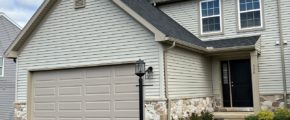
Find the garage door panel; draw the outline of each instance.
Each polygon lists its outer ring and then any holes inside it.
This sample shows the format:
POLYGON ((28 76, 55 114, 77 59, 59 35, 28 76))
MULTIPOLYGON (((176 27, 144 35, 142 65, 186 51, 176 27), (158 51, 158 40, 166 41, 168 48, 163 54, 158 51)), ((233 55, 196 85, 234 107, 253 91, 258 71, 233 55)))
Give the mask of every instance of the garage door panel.
POLYGON ((37 111, 43 111, 54 112, 55 110, 55 103, 38 103, 34 104, 34 110, 37 111))
POLYGON ((115 94, 115 100, 123 101, 127 100, 130 101, 134 100, 138 101, 139 99, 138 100, 139 94, 135 93, 123 93, 121 94, 115 94))
POLYGON ((135 110, 129 111, 131 110, 125 110, 123 111, 115 111, 115 117, 118 118, 118 117, 121 118, 139 118, 139 111, 135 110))
POLYGON ((106 101, 111 100, 111 95, 107 94, 108 95, 90 95, 85 97, 84 99, 87 101, 103 101, 108 100, 106 101))
POLYGON ((83 79, 75 79, 71 80, 59 80, 57 85, 60 87, 75 86, 81 86, 83 83, 83 79))
POLYGON ((36 81, 45 81, 56 80, 58 75, 57 72, 53 71, 46 71, 45 73, 43 72, 34 72, 32 76, 32 79, 36 81))
POLYGON ((111 78, 109 77, 105 77, 101 78, 86 78, 85 81, 85 85, 110 85, 111 83, 111 78))
POLYGON ((37 96, 51 96, 51 97, 56 95, 56 88, 35 88, 35 90, 34 95, 37 96))
POLYGON ((119 66, 112 66, 89 68, 72 69, 62 70, 35 72, 32 75, 32 88, 33 92, 32 97, 33 104, 32 116, 34 120, 44 120, 48 119, 65 120, 76 120, 80 119, 93 120, 108 120, 115 119, 131 120, 138 119, 139 115, 138 106, 138 87, 136 87, 138 80, 134 73, 134 65, 121 65, 119 66))
POLYGON ((81 111, 81 102, 59 102, 59 103, 58 107, 60 112, 65 111, 72 111, 77 112, 81 111))
POLYGON ((99 78, 106 77, 110 77, 112 73, 111 67, 99 67, 95 68, 89 68, 86 70, 86 74, 87 78, 99 78))
POLYGON ((112 120, 109 118, 87 118, 84 120, 112 120))
POLYGON ((109 100, 108 102, 104 101, 106 102, 103 101, 99 101, 101 102, 87 102, 86 105, 86 110, 110 110, 110 105, 111 107, 109 100))
MULTIPOLYGON (((34 111, 34 114, 35 118, 55 118, 55 116, 57 116, 56 112, 42 111, 34 111)), ((39 119, 34 119, 37 120, 39 119)))
POLYGON ((35 120, 57 120, 57 118, 35 118, 35 120))
POLYGON ((115 109, 118 110, 138 110, 139 108, 138 103, 140 102, 136 101, 116 101, 115 104, 115 109))
POLYGON ((87 119, 88 118, 111 118, 111 111, 109 110, 107 111, 101 110, 99 111, 87 111, 84 113, 87 119))
POLYGON ((123 65, 121 66, 115 67, 115 70, 116 76, 136 76, 134 75, 135 71, 135 67, 132 65, 123 65))
POLYGON ((136 84, 123 84, 121 85, 116 85, 115 88, 116 93, 137 93, 138 91, 138 87, 136 87, 136 84))
POLYGON ((137 82, 135 81, 138 81, 138 78, 134 76, 120 76, 115 78, 115 83, 118 84, 136 84, 137 82))
POLYGON ((58 72, 58 76, 59 80, 70 80, 77 79, 81 79, 83 78, 83 74, 84 70, 82 69, 71 69, 67 70, 59 70, 58 72))
POLYGON ((81 120, 83 118, 61 118, 58 120, 81 120))
POLYGON ((78 102, 83 100, 82 96, 59 96, 56 98, 58 102, 78 102))
POLYGON ((60 87, 59 90, 59 96, 65 96, 63 95, 67 96, 65 95, 77 96, 81 96, 81 94, 82 86, 74 86, 70 87, 60 87))
POLYGON ((47 103, 53 101, 57 100, 56 99, 55 97, 45 96, 38 96, 33 98, 35 103, 47 103))
POLYGON ((37 86, 37 88, 53 88, 57 86, 57 82, 56 84, 55 80, 50 80, 46 81, 35 81, 35 86, 37 86))
POLYGON ((86 92, 87 96, 89 94, 110 94, 110 85, 101 85, 99 86, 86 86, 86 92))
POLYGON ((139 120, 139 118, 117 118, 114 120, 139 120))

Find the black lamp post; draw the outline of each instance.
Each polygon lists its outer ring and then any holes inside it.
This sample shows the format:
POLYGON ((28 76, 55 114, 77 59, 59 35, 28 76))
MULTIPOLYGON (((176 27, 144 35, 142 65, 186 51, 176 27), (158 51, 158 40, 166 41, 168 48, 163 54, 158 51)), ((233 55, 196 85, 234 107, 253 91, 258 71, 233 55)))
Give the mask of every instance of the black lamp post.
POLYGON ((139 111, 140 120, 143 120, 144 111, 143 107, 144 109, 143 98, 143 82, 142 78, 145 74, 146 73, 145 66, 145 62, 143 60, 139 59, 136 63, 135 68, 135 73, 138 77, 139 75, 139 109, 140 113, 139 111))

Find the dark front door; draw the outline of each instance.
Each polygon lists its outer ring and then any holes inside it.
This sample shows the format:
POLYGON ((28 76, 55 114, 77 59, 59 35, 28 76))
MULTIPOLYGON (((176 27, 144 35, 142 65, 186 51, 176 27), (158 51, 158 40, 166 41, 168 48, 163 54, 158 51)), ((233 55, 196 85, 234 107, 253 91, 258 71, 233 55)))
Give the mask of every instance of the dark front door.
POLYGON ((223 61, 221 62, 222 72, 223 95, 224 103, 224 107, 253 107, 252 85, 251 74, 251 70, 250 61, 251 60, 247 59, 245 60, 237 60, 223 61))

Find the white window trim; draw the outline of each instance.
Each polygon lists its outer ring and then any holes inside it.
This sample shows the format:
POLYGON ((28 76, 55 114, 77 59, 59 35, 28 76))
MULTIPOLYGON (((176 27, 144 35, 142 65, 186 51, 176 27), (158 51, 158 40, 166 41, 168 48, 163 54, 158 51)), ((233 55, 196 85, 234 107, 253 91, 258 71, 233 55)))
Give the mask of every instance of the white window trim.
POLYGON ((237 5, 238 3, 237 7, 238 11, 238 24, 239 30, 246 30, 259 29, 264 27, 263 21, 264 21, 263 17, 262 13, 263 15, 262 6, 262 1, 260 0, 259 1, 260 8, 259 9, 255 9, 244 11, 240 11, 240 0, 237 0, 237 5), (260 26, 256 26, 243 28, 241 26, 241 22, 240 17, 241 19, 241 13, 253 12, 256 11, 260 11, 260 20, 261 24, 260 26))
POLYGON ((0 77, 4 77, 4 61, 5 61, 3 56, 0 56, 2 59, 2 75, 1 73, 0 77))
POLYGON ((222 8, 221 4, 222 3, 221 1, 223 0, 219 0, 219 15, 206 16, 204 17, 202 15, 202 3, 211 1, 215 1, 213 0, 202 0, 199 2, 200 16, 200 28, 201 32, 200 30, 201 35, 215 34, 220 33, 223 31, 223 27, 222 16, 222 10, 221 6, 222 8), (203 32, 203 18, 211 18, 212 17, 219 17, 220 19, 220 29, 221 30, 217 31, 203 32))

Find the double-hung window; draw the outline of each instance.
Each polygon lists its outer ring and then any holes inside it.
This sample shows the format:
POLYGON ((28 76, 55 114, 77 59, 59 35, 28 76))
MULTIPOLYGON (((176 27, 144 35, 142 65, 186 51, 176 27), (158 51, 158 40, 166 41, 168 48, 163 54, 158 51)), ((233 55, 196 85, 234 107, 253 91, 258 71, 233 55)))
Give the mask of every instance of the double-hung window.
POLYGON ((200 7, 201 25, 201 33, 204 34, 208 33, 221 32, 221 26, 222 28, 221 21, 221 0, 202 0, 200 3, 200 7))
POLYGON ((238 0, 239 6, 238 4, 239 14, 239 27, 240 29, 251 28, 262 27, 262 23, 261 6, 261 0, 238 0))

